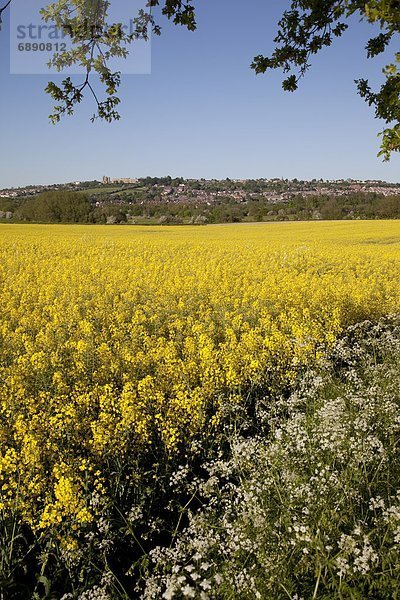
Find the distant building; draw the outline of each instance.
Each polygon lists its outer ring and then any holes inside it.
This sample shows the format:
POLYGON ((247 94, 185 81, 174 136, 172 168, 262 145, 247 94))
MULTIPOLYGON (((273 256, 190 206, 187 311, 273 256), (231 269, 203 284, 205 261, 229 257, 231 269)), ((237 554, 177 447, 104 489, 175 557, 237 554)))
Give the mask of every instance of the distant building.
POLYGON ((112 180, 111 183, 116 184, 134 184, 138 183, 138 179, 136 178, 118 178, 112 180))
POLYGON ((134 184, 138 183, 139 180, 136 178, 119 178, 111 179, 111 178, 107 176, 103 176, 102 181, 103 185, 112 184, 134 184))

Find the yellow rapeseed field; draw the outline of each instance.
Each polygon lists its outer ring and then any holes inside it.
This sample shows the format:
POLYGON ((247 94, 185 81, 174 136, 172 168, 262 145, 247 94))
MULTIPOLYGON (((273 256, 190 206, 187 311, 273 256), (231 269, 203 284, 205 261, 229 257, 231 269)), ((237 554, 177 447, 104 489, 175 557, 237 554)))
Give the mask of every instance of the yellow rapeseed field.
POLYGON ((17 512, 36 532, 53 526, 77 531, 97 516, 93 494, 107 494, 109 461, 121 463, 160 447, 171 457, 198 435, 211 435, 221 420, 221 406, 243 402, 248 391, 256 388, 272 395, 276 386, 293 379, 298 370, 314 362, 346 325, 399 311, 400 289, 400 223, 393 222, 290 223, 225 225, 202 227, 139 227, 0 225, 0 288, 1 310, 0 335, 0 510, 17 512))

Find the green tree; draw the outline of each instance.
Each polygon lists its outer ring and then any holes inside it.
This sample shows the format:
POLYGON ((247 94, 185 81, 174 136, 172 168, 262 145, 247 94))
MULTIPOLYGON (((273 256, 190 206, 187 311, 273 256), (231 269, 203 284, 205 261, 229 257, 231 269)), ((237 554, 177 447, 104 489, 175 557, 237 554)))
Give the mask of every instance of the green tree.
POLYGON ((17 220, 34 222, 57 223, 83 223, 87 222, 91 209, 91 204, 84 194, 73 192, 57 191, 43 193, 26 200, 16 212, 15 216, 17 220))
MULTIPOLYGON (((290 9, 285 11, 279 23, 279 30, 275 39, 276 47, 271 57, 257 56, 251 65, 257 73, 264 73, 270 69, 281 69, 286 74, 283 84, 283 90, 296 91, 299 81, 309 69, 312 55, 317 54, 323 47, 330 46, 335 38, 341 36, 349 26, 348 19, 355 14, 362 19, 379 27, 379 33, 368 41, 366 48, 368 58, 372 58, 384 52, 390 43, 400 30, 400 2, 396 0, 298 0, 292 0, 290 9)), ((356 80, 358 92, 375 110, 375 116, 384 121, 387 126, 381 133, 382 139, 380 155, 387 161, 393 151, 400 151, 400 53, 396 53, 391 63, 384 68, 385 81, 377 92, 372 91, 367 79, 356 80)))
MULTIPOLYGON (((146 7, 133 17, 134 31, 128 34, 120 23, 108 23, 108 11, 113 0, 56 0, 41 10, 42 18, 65 32, 73 42, 72 51, 55 54, 50 63, 60 71, 73 65, 83 66, 87 74, 78 85, 68 76, 60 85, 50 81, 46 89, 55 102, 55 108, 50 118, 57 123, 64 114, 72 114, 75 108, 83 99, 85 92, 90 91, 96 101, 96 111, 92 119, 100 118, 110 122, 120 118, 117 108, 120 101, 117 95, 120 78, 120 72, 112 72, 108 65, 112 57, 126 58, 130 46, 135 40, 148 38, 151 32, 157 35, 161 34, 160 15, 192 31, 196 29, 195 0, 147 0, 146 7), (100 100, 91 82, 91 73, 97 73, 104 88, 105 100, 100 100)), ((283 89, 290 91, 296 90, 300 79, 310 67, 310 58, 324 47, 329 46, 349 28, 349 18, 355 15, 366 21, 377 25, 377 34, 368 41, 366 48, 368 57, 372 58, 386 51, 389 44, 400 31, 400 0, 291 0, 290 8, 283 13, 275 40, 276 47, 271 56, 256 55, 251 66, 259 74, 271 69, 282 69, 285 74, 283 89)), ((380 155, 387 161, 393 151, 400 151, 400 51, 384 69, 385 80, 378 91, 373 91, 366 79, 360 79, 356 81, 359 94, 374 108, 376 117, 384 121, 385 127, 381 134, 382 138, 380 155)), ((2 0, 3 5, 0 9, 0 26, 2 13, 10 4, 12 0, 2 0)), ((127 16, 129 16, 129 3, 127 3, 127 16)))

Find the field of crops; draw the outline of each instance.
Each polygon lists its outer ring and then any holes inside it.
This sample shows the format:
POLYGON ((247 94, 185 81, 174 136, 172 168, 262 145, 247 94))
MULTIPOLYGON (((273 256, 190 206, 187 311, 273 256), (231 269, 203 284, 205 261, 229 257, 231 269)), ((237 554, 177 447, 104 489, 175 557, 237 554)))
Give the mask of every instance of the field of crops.
POLYGON ((135 227, 0 225, 0 492, 0 507, 3 523, 18 523, 32 540, 53 540, 66 563, 79 551, 89 532, 95 537, 100 520, 138 504, 143 490, 164 474, 163 462, 176 465, 186 461, 208 443, 213 446, 226 423, 227 407, 242 409, 253 394, 275 395, 318 360, 348 325, 400 311, 400 224, 388 222, 293 223, 188 227, 135 227))

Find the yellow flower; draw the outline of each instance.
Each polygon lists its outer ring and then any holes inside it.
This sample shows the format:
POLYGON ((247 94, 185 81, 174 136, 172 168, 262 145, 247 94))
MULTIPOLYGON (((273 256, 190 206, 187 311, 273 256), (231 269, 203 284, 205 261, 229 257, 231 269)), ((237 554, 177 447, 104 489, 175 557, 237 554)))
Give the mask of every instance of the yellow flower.
POLYGON ((111 228, 75 226, 0 225, 0 296, 2 312, 0 327, 0 509, 16 510, 30 527, 57 527, 69 539, 97 515, 91 498, 106 495, 113 473, 108 471, 110 459, 135 472, 135 459, 156 443, 172 455, 223 422, 223 405, 245 403, 249 391, 258 386, 269 393, 296 377, 298 370, 322 359, 325 351, 347 325, 397 311, 400 304, 400 247, 397 222, 367 222, 262 224, 197 228, 171 228, 162 232, 156 228, 111 228))

